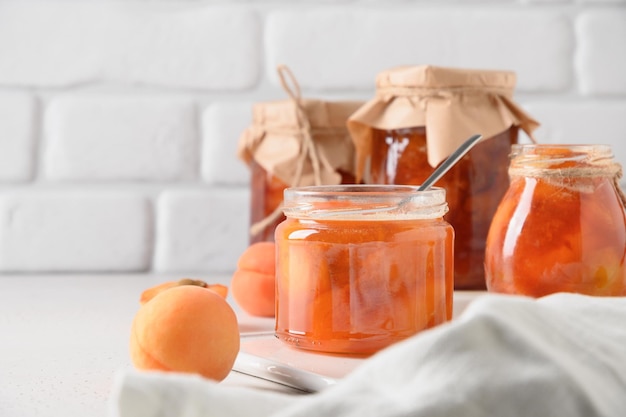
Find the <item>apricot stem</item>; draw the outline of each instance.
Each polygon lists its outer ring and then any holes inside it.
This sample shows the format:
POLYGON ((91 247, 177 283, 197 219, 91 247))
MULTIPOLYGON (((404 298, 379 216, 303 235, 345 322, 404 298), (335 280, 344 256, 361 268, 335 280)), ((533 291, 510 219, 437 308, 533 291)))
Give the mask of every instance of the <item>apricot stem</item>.
POLYGON ((205 281, 187 278, 184 278, 179 280, 176 284, 176 286, 189 285, 197 286, 205 288, 209 286, 208 285, 205 281))

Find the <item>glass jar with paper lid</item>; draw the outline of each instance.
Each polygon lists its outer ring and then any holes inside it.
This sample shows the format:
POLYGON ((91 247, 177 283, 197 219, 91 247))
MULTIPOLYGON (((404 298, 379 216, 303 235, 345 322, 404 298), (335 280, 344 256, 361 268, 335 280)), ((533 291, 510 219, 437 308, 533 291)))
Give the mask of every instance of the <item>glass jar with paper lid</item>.
POLYGON ((371 184, 421 184, 446 157, 468 137, 474 134, 482 134, 484 139, 479 143, 436 184, 446 189, 450 210, 446 217, 455 229, 455 289, 486 289, 483 267, 486 236, 493 215, 508 186, 507 170, 511 145, 518 142, 518 129, 523 129, 530 137, 538 123, 525 113, 512 99, 516 78, 515 73, 507 71, 456 69, 431 66, 394 68, 380 73, 376 80, 376 96, 366 103, 349 118, 348 126, 357 151, 357 179, 371 184))
POLYGON ((239 140, 238 155, 249 167, 251 176, 250 231, 250 243, 262 241, 274 241, 274 229, 284 218, 280 205, 283 199, 284 188, 298 186, 347 184, 354 183, 355 149, 346 126, 347 118, 363 103, 356 101, 330 101, 302 98, 297 82, 286 66, 279 66, 278 71, 281 82, 290 99, 257 103, 253 107, 253 118, 251 126, 244 130, 239 140))
POLYGON ((490 291, 539 297, 556 292, 570 292, 601 296, 626 296, 626 219, 624 206, 625 198, 618 182, 622 172, 621 167, 614 159, 611 147, 604 145, 527 145, 514 145, 509 170, 511 179, 510 186, 497 210, 490 228, 487 241, 485 267, 487 286, 490 291))
POLYGON ((362 355, 370 354, 419 332, 445 322, 452 317, 453 273, 453 229, 443 218, 448 209, 444 189, 438 188, 420 192, 415 186, 375 185, 338 185, 289 188, 285 191, 284 211, 287 219, 276 228, 277 261, 276 276, 276 336, 284 342, 299 348, 323 352, 362 355))

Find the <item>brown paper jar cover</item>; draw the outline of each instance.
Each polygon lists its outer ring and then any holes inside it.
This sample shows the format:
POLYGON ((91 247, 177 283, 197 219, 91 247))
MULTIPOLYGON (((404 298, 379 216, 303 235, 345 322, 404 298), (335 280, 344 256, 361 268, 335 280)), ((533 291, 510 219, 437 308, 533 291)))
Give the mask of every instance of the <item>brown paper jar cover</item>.
POLYGON ((482 134, 483 138, 479 144, 444 176, 436 185, 446 188, 450 210, 446 217, 455 229, 455 289, 485 289, 484 270, 484 249, 487 231, 498 204, 508 186, 507 172, 511 145, 518 141, 518 129, 522 128, 532 139, 532 132, 539 124, 522 110, 512 99, 516 81, 516 73, 509 71, 479 70, 423 66, 394 68, 380 73, 376 80, 376 96, 362 106, 349 118, 348 126, 357 151, 357 181, 363 178, 364 182, 419 185, 449 155, 465 140, 475 134, 482 134))
MULTIPOLYGON (((326 185, 345 183, 353 183, 356 157, 355 148, 346 126, 347 119, 364 102, 352 101, 330 101, 296 98, 296 99, 262 102, 253 105, 251 125, 243 131, 239 140, 237 153, 239 158, 249 166, 251 171, 251 222, 254 226, 278 210, 282 200, 284 189, 289 186, 326 185)), ((266 240, 273 240, 273 229, 283 219, 282 214, 259 230, 251 229, 251 242, 266 240)))

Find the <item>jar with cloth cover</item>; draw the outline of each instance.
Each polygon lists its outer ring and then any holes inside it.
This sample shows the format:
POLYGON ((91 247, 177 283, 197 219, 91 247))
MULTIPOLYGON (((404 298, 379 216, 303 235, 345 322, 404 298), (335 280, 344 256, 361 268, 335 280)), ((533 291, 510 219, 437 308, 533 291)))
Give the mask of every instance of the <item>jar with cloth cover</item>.
POLYGON ((284 218, 281 208, 284 189, 290 187, 316 185, 333 185, 354 183, 355 149, 346 126, 347 118, 363 103, 355 101, 328 101, 302 98, 298 84, 290 70, 285 66, 278 66, 279 80, 289 96, 287 100, 263 102, 253 105, 253 122, 241 135, 238 146, 238 156, 251 168, 250 243, 261 241, 274 241, 274 229, 284 218))
POLYGON ((523 111, 512 99, 516 80, 515 72, 505 71, 457 69, 432 66, 395 67, 381 73, 376 78, 376 95, 350 116, 347 124, 357 151, 356 179, 372 184, 394 184, 419 185, 433 172, 435 168, 465 140, 474 134, 481 134, 484 138, 436 184, 446 189, 449 209, 446 219, 455 229, 455 289, 485 289, 484 256, 486 236, 493 215, 509 184, 507 172, 511 145, 518 142, 518 131, 520 127, 530 138, 538 123, 523 111))

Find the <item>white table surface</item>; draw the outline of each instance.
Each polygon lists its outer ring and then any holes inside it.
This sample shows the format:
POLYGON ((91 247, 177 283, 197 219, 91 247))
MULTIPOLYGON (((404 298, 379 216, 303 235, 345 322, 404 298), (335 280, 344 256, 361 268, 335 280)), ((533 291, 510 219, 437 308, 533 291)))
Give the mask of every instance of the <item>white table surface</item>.
MULTIPOLYGON (((131 322, 139 307, 139 295, 145 289, 162 282, 180 278, 180 276, 140 275, 20 275, 0 276, 0 417, 34 417, 38 416, 91 417, 106 416, 110 392, 116 372, 132 368, 128 351, 131 322)), ((297 394, 301 392, 281 385, 235 372, 231 373, 221 384, 252 387, 297 394)), ((238 311, 241 333, 269 331, 273 328, 273 319, 254 318, 238 311)), ((456 297, 457 313, 475 296, 471 293, 461 293, 456 297)), ((210 282, 228 284, 229 277, 193 276, 210 282)), ((230 295, 229 302, 237 309, 230 295)))

